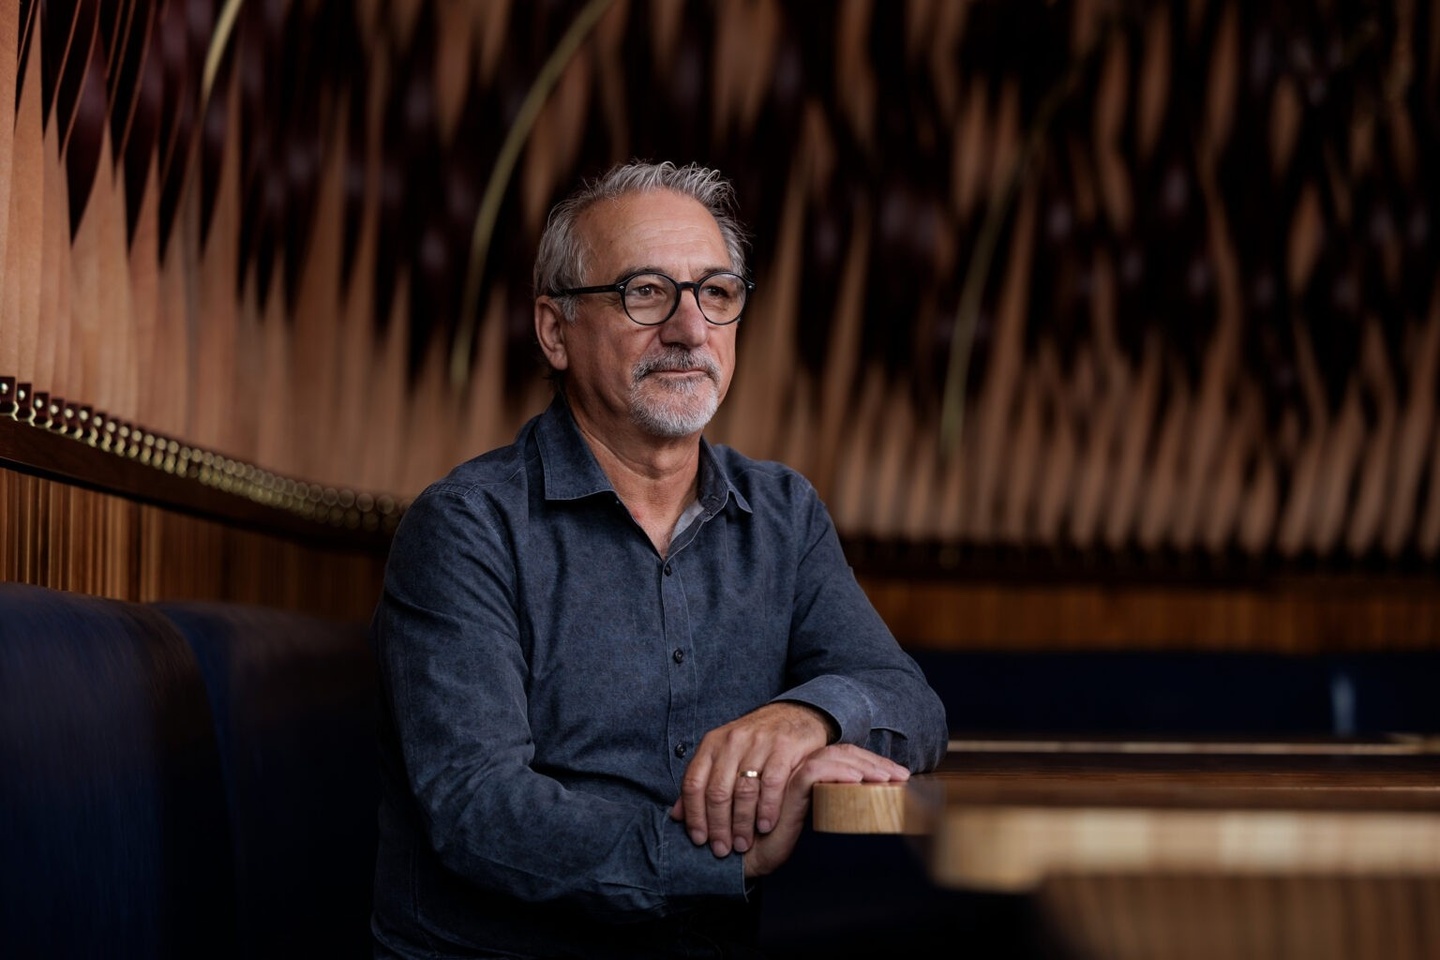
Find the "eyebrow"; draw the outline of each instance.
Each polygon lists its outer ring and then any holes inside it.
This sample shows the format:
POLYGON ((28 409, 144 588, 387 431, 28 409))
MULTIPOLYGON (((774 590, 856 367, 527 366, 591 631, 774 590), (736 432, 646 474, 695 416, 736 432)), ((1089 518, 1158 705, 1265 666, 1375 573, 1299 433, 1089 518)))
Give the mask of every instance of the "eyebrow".
MULTIPOLYGON (((651 273, 669 276, 668 272, 663 268, 653 265, 643 265, 626 268, 616 275, 612 282, 616 284, 634 275, 651 273)), ((730 266, 709 266, 701 268, 697 279, 717 273, 726 273, 733 272, 734 268, 730 266)), ((684 282, 694 282, 692 281, 680 281, 684 282)))

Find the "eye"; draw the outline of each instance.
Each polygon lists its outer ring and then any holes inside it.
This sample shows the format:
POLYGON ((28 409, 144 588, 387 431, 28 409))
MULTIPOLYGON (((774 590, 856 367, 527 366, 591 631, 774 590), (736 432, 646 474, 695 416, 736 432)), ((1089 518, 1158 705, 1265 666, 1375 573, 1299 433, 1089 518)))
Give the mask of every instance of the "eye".
POLYGON ((671 288, 662 277, 654 275, 641 275, 633 278, 627 282, 625 289, 625 296, 628 303, 635 304, 642 304, 656 302, 667 302, 671 294, 671 288))
POLYGON ((739 295, 740 285, 734 278, 717 276, 707 279, 700 289, 701 296, 708 302, 719 304, 733 302, 739 295))

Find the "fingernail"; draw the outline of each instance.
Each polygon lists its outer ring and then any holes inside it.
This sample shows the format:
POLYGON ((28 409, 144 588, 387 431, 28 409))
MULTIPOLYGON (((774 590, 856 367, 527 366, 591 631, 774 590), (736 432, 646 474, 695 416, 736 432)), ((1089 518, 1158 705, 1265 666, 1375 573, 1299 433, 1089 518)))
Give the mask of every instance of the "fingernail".
POLYGON ((770 821, 761 819, 762 820, 757 821, 757 829, 762 833, 769 833, 773 825, 770 821))
POLYGON ((704 843, 706 839, 706 836, 704 832, 699 830, 692 830, 689 834, 692 840, 696 845, 700 845, 704 843))
POLYGON ((712 844, 712 850, 715 856, 720 857, 726 856, 729 852, 728 845, 718 841, 717 841, 712 844))
POLYGON ((745 839, 737 837, 734 841, 734 849, 736 852, 743 853, 748 849, 749 845, 745 839))

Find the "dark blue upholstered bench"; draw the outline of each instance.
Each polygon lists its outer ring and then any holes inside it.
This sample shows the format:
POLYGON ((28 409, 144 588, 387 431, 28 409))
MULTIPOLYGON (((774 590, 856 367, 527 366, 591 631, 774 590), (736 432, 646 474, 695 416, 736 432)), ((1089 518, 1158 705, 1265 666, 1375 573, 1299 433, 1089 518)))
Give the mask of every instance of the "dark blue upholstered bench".
POLYGON ((378 788, 374 743, 375 677, 364 625, 333 622, 281 611, 219 603, 134 604, 15 584, 0 584, 0 955, 17 958, 295 958, 368 956, 378 788))
POLYGON ((227 812, 214 727, 196 658, 182 636, 162 614, 146 606, 0 583, 0 952, 12 958, 78 958, 233 957, 233 871, 227 812))
POLYGON ((236 873, 237 944, 242 958, 363 957, 371 952, 369 919, 377 837, 378 776, 374 738, 376 718, 376 672, 363 625, 337 623, 266 608, 220 603, 164 603, 154 605, 176 625, 196 654, 213 714, 230 813, 236 873))

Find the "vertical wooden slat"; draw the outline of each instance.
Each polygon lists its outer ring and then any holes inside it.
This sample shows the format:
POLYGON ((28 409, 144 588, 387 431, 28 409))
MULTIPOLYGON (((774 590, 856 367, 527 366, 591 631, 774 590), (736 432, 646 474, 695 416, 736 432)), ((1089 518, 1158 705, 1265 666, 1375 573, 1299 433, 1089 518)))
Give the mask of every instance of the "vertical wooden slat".
MULTIPOLYGON (((0 291, 5 288, 7 281, 7 254, 10 244, 11 189, 13 180, 16 124, 11 110, 16 101, 16 85, 18 81, 18 55, 21 24, 19 3, 0 4, 0 105, 4 106, 0 113, 0 291)), ((18 353, 18 321, 6 312, 4 295, 0 295, 0 371, 13 375, 20 371, 18 353)))
POLYGON ((723 408, 725 415, 716 432, 754 456, 770 459, 779 455, 778 445, 789 375, 795 366, 795 329, 803 301, 797 266, 801 262, 805 187, 801 163, 793 162, 787 172, 789 185, 781 217, 774 258, 766 267, 767 287, 756 309, 737 328, 737 378, 744 378, 745 389, 733 389, 723 408))
MULTIPOLYGON (((19 78, 20 91, 10 155, 10 185, 7 236, 17 239, 7 244, 3 283, 0 287, 0 338, 16 365, 15 372, 23 381, 36 382, 39 329, 38 318, 44 265, 41 238, 44 215, 45 149, 41 120, 42 111, 39 48, 41 27, 36 17, 31 28, 31 49, 24 76, 19 78)), ((48 388, 48 380, 41 380, 42 388, 48 388)))
MULTIPOLYGON (((976 413, 966 428, 966 445, 961 452, 967 467, 965 536, 979 542, 991 542, 1001 517, 995 507, 1002 500, 1007 483, 1029 480, 1005 476, 1003 465, 1009 453, 1016 452, 1010 441, 1012 404, 1023 382, 1023 326, 1028 307, 1027 279, 1033 251, 1038 199, 1033 188, 1021 192, 1014 214, 1014 227, 1008 254, 1004 259, 1003 284, 997 299, 993 333, 987 360, 988 373, 978 395, 976 413)), ((1013 141, 1014 129, 998 135, 997 156, 1013 151, 1006 145, 1013 141)), ((1011 115, 1017 110, 1014 87, 1008 85, 1002 99, 1011 115)), ((1007 173, 1011 161, 1004 161, 1007 173)))
POLYGON ((60 152, 61 125, 52 119, 42 137, 41 187, 43 207, 38 218, 38 244, 41 255, 34 378, 38 390, 44 387, 59 397, 69 393, 71 386, 68 367, 72 329, 71 290, 70 202, 63 161, 60 152))
MULTIPOLYGON (((1035 104, 1064 71, 972 60, 966 30, 1012 26, 1008 12, 919 0, 897 7, 850 0, 824 25, 838 75, 807 80, 775 237, 764 238, 769 262, 754 264, 764 292, 740 334, 740 375, 711 433, 755 455, 792 461, 835 503, 843 533, 905 542, 931 536, 951 551, 1016 543, 1225 556, 1232 548, 1262 561, 1385 557, 1411 565, 1440 551, 1440 459, 1435 396, 1440 290, 1430 278, 1430 301, 1371 318, 1339 406, 1325 400, 1326 360, 1308 340, 1317 319, 1297 314, 1299 400, 1277 413, 1249 346, 1240 241, 1255 224, 1228 190, 1237 178, 1275 186, 1263 214, 1278 223, 1288 291, 1295 298, 1317 282, 1325 231, 1346 230, 1377 249, 1393 296, 1404 249, 1399 237, 1361 237, 1364 188, 1393 178, 1402 194, 1426 195, 1425 137, 1406 84, 1433 89, 1440 27, 1407 4, 1371 39, 1394 58, 1380 73, 1393 96, 1342 109, 1343 147, 1323 178, 1305 165, 1303 133, 1327 128, 1295 68, 1257 94, 1250 30, 1290 28, 1234 4, 1166 3, 1137 13, 1096 2, 1073 7, 1062 46, 1077 63, 1098 43, 1095 75, 1084 71, 1056 114, 1035 104), (989 213, 1007 228, 981 298, 986 323, 956 457, 942 458, 923 404, 911 404, 905 372, 874 373, 860 356, 875 231, 866 196, 856 201, 835 315, 805 324, 804 249, 818 205, 850 201, 834 185, 869 182, 910 151, 949 170, 935 250, 915 273, 964 271, 989 213), (1181 114, 1194 117, 1181 160, 1194 166, 1220 301, 1194 383, 1182 378, 1166 316, 1123 316, 1121 242, 1139 238, 1152 265, 1170 247, 1144 232, 1146 174, 1181 114), (1064 348, 1029 307, 1037 290, 1031 256, 1047 163, 1066 162, 1065 189, 1098 267, 1079 344, 1064 348), (824 328, 826 367, 801 371, 802 336, 824 328), (883 102, 892 64, 904 69, 915 103, 883 102), (912 143, 890 143, 904 116, 935 124, 912 143), (1136 323, 1154 336, 1134 357, 1136 323), (1208 14, 1219 17, 1213 38, 1197 30, 1208 14), (1235 174, 1247 159, 1271 168, 1235 174)), ((183 141, 162 185, 154 155, 111 162, 109 141, 75 236, 70 237, 67 165, 82 125, 41 122, 41 31, 68 31, 71 16, 96 17, 93 2, 69 11, 10 3, 0 8, 0 103, 15 104, 14 123, 0 124, 0 370, 57 396, 268 468, 325 484, 410 495, 462 458, 503 442, 546 400, 547 386, 510 365, 516 337, 507 298, 527 277, 489 277, 472 378, 462 389, 445 385, 445 343, 430 343, 413 385, 405 361, 410 322, 444 330, 443 318, 408 318, 405 264, 375 264, 382 117, 418 31, 437 25, 434 72, 437 144, 469 147, 461 120, 468 96, 493 97, 543 53, 506 46, 536 11, 514 4, 394 5, 370 1, 352 8, 366 66, 365 164, 345 164, 346 123, 323 124, 318 204, 289 242, 314 233, 295 308, 260 300, 240 247, 240 172, 247 157, 237 79, 214 88, 230 98, 213 227, 201 245, 198 152, 183 141), (342 290, 336 260, 344 229, 345 176, 363 175, 358 263, 342 290), (386 335, 376 331, 373 276, 393 266, 402 284, 386 335), (160 251, 157 199, 166 186, 181 197, 169 247, 160 251), (149 176, 139 212, 126 210, 125 174, 149 176), (24 77, 17 76, 22 14, 36 18, 24 77), (139 227, 127 247, 123 221, 133 212, 139 227)), ((564 72, 531 134, 518 189, 516 242, 529 241, 550 201, 583 165, 624 157, 643 128, 620 58, 638 53, 628 37, 636 18, 650 18, 649 75, 667 77, 690 24, 708 23, 710 103, 696 130, 727 156, 757 128, 779 54, 810 57, 814 38, 782 35, 806 20, 781 0, 749 0, 731 5, 615 3, 564 72)), ((926 290, 910 323, 918 351, 950 320, 938 293, 926 290)), ((161 54, 144 18, 119 18, 127 49, 161 54)), ((337 76, 308 108, 349 121, 337 76)), ((66 554, 77 580, 100 584, 95 551, 66 554)), ((196 78, 182 69, 161 84, 172 102, 193 96, 196 78)), ((1367 79, 1359 60, 1333 67, 1334 90, 1367 79)), ((66 52, 96 75, 99 47, 66 52)), ((1316 8, 1315 30, 1330 30, 1331 11, 1316 8)), ((302 27, 312 11, 299 7, 286 23, 302 27)))
POLYGON ((265 405, 257 390, 256 338, 246 308, 248 302, 237 294, 242 285, 239 240, 241 137, 239 83, 231 81, 211 94, 219 99, 207 107, 214 112, 206 123, 218 122, 215 116, 224 116, 225 132, 219 162, 209 233, 195 263, 196 274, 195 306, 198 321, 193 332, 196 378, 191 400, 193 429, 189 435, 198 445, 243 458, 256 449, 258 408, 265 405))
POLYGON ((277 316, 274 323, 286 330, 296 366, 305 375, 293 377, 294 387, 284 421, 295 440, 294 469, 299 475, 330 484, 347 475, 345 453, 336 447, 336 433, 331 427, 348 409, 337 393, 340 377, 337 367, 343 352, 338 344, 344 328, 339 302, 341 234, 343 229, 344 181, 343 152, 333 150, 322 168, 315 208, 316 218, 301 276, 291 281, 298 287, 294 315, 288 322, 277 316))

